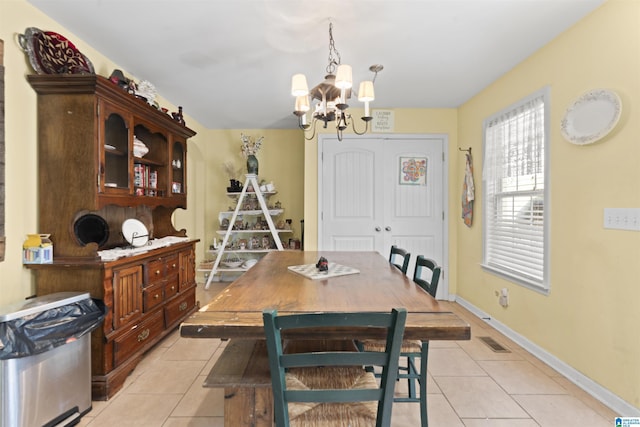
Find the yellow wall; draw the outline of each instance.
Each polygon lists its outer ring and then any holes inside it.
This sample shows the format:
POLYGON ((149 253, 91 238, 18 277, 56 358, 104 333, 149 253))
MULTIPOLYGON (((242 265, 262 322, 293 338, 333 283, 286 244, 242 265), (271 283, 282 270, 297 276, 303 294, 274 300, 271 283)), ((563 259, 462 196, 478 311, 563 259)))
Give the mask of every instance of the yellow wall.
MULTIPOLYGON (((640 97, 640 1, 610 0, 592 14, 501 78, 459 109, 459 139, 474 148, 476 164, 476 189, 481 195, 482 120, 488 116, 546 85, 551 89, 550 181, 551 199, 551 292, 545 296, 503 280, 481 269, 482 245, 481 213, 482 197, 478 197, 476 225, 469 230, 459 223, 457 236, 458 272, 457 294, 464 299, 635 406, 640 408, 640 338, 637 315, 640 298, 640 232, 603 229, 603 211, 605 207, 640 207, 640 123, 637 110, 640 97), (571 145, 562 138, 559 129, 565 108, 584 91, 600 87, 614 89, 622 97, 623 113, 615 132, 602 141, 586 146, 571 145), (499 306, 495 291, 504 287, 510 290, 510 306, 505 309, 499 306)), ((458 172, 456 187, 461 187, 461 176, 458 172)))

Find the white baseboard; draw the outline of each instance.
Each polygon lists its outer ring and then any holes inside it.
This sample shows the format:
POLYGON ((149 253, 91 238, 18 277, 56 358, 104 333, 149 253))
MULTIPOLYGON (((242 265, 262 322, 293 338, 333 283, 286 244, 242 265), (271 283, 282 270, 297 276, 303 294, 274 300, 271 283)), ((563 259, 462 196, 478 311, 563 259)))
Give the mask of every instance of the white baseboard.
POLYGON ((459 304, 484 321, 498 331, 550 366, 586 392, 610 408, 618 415, 622 417, 636 417, 640 416, 640 409, 635 407, 619 397, 604 387, 589 378, 555 356, 530 341, 525 337, 515 332, 508 327, 477 308, 457 295, 454 300, 459 304))

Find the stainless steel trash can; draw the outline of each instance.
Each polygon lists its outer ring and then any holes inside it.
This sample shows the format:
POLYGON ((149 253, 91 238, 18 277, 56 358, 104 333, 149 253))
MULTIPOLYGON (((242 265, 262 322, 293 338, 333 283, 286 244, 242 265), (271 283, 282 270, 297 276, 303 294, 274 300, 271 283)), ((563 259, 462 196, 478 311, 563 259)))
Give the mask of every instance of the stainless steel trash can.
POLYGON ((0 308, 0 425, 4 427, 74 426, 85 413, 91 410, 91 359, 90 332, 104 319, 104 313, 98 318, 92 307, 88 316, 84 309, 94 303, 88 293, 72 292, 61 292, 31 299, 19 304, 0 308))

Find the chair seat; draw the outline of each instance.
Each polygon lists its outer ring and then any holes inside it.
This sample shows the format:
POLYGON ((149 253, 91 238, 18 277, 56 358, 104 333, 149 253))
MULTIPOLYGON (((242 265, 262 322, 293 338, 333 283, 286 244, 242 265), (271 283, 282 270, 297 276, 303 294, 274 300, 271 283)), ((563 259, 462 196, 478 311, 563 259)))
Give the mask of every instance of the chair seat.
MULTIPOLYGON (((401 353, 421 353, 422 342, 419 340, 402 340, 401 353)), ((363 349, 366 351, 383 351, 385 347, 385 341, 379 340, 363 340, 362 343, 363 349)))
MULTIPOLYGON (((355 427, 374 426, 376 421, 378 401, 369 402, 337 403, 299 402, 288 403, 291 426, 318 427, 336 426, 336 419, 342 420, 340 425, 355 427)), ((373 373, 367 372, 362 367, 316 367, 312 368, 298 368, 290 369, 286 376, 286 385, 288 390, 322 389, 363 389, 368 388, 375 389, 379 387, 373 373)))

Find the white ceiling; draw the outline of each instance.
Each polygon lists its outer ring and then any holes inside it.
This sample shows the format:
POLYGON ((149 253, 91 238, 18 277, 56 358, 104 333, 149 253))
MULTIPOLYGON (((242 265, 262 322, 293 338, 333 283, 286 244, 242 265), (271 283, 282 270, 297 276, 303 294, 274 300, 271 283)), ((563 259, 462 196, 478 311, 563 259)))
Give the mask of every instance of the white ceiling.
MULTIPOLYGON (((462 104, 534 52, 602 4, 603 0, 223 0, 27 0, 32 4, 120 66, 128 77, 151 81, 161 96, 184 108, 185 112, 210 129, 295 128, 298 120, 292 115, 294 98, 290 95, 290 78, 295 73, 304 73, 311 87, 323 80, 328 59, 328 27, 331 20, 336 47, 344 63, 352 65, 355 87, 359 81, 371 79, 370 64, 383 64, 385 69, 376 78, 376 98, 371 108, 452 108, 462 104)), ((351 105, 360 104, 352 98, 351 105)))

